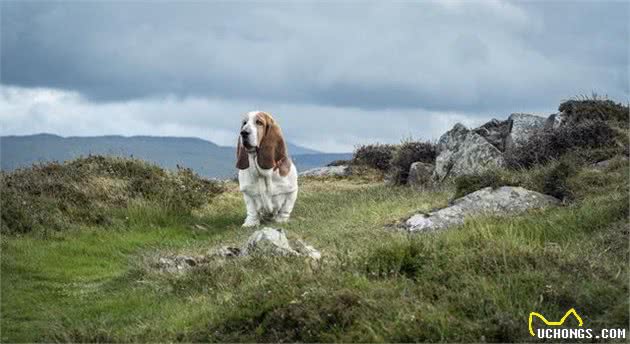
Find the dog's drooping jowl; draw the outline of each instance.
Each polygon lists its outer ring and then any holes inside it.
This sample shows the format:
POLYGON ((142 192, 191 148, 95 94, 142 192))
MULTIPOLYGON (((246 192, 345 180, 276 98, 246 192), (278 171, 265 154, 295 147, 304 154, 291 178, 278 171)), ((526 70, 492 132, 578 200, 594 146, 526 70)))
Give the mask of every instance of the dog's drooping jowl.
POLYGON ((261 220, 269 218, 276 222, 284 222, 288 221, 298 194, 297 169, 289 157, 284 139, 280 127, 270 114, 259 111, 253 111, 245 114, 242 119, 237 148, 237 162, 239 186, 244 196, 247 211, 247 215, 243 227, 250 227, 259 225, 261 220))

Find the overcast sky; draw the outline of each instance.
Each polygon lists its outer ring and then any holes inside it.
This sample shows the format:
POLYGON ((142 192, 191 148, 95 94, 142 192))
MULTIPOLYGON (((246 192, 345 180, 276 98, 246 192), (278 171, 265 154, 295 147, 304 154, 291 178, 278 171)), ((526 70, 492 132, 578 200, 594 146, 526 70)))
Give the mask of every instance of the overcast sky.
POLYGON ((250 110, 265 110, 278 118, 289 141, 329 152, 351 151, 356 144, 371 142, 398 142, 402 138, 435 139, 458 121, 472 127, 492 118, 505 119, 511 112, 554 113, 562 100, 594 92, 625 103, 629 98, 630 2, 577 1, 495 2, 316 2, 137 2, 1 1, 1 51, 0 134, 29 134, 41 132, 82 136, 102 134, 196 136, 225 145, 234 144, 241 114, 250 110))

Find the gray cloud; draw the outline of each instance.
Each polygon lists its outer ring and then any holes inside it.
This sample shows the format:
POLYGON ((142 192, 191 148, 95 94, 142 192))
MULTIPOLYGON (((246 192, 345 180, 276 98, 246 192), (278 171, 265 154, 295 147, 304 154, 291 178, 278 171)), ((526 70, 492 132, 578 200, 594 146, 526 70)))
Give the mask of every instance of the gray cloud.
POLYGON ((2 83, 27 87, 40 86, 79 91, 94 101, 113 101, 163 95, 214 97, 254 102, 262 100, 286 103, 371 109, 404 108, 451 111, 505 111, 515 104, 526 106, 555 103, 560 99, 594 90, 619 98, 628 96, 628 3, 560 2, 503 3, 499 2, 455 3, 299 3, 141 2, 2 2, 2 83))
POLYGON ((268 110, 279 116, 288 135, 295 142, 330 151, 349 150, 355 143, 375 141, 396 142, 403 136, 435 138, 455 122, 478 123, 491 117, 504 118, 511 112, 525 111, 550 113, 566 98, 594 91, 625 102, 630 94, 628 80, 629 2, 386 2, 296 2, 84 2, 2 1, 1 5, 0 73, 5 90, 0 98, 1 134, 22 134, 43 131, 69 135, 146 134, 199 136, 230 145, 238 113, 254 109, 268 110))

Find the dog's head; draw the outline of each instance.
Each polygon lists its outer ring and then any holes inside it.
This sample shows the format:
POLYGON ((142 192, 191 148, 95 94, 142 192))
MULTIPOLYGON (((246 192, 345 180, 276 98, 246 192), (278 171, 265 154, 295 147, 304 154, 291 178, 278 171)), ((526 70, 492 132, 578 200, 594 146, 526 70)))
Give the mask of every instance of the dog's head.
MULTIPOLYGON (((258 164, 262 169, 279 168, 285 165, 288 160, 287 150, 280 127, 270 114, 259 111, 253 111, 247 113, 242 117, 237 149, 237 169, 245 169, 249 168, 249 164, 248 153, 257 155, 258 164)), ((282 173, 284 169, 280 168, 282 173)))

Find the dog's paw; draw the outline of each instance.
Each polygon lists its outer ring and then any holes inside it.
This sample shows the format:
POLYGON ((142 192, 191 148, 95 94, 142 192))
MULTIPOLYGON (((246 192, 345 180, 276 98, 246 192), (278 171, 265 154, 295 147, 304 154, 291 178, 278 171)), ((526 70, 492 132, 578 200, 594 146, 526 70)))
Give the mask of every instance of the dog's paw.
POLYGON ((260 221, 257 219, 255 219, 247 218, 243 224, 242 223, 242 227, 255 227, 259 225, 260 225, 260 221))
POLYGON ((289 222, 289 217, 287 216, 275 216, 273 219, 274 222, 277 223, 285 223, 289 222))

